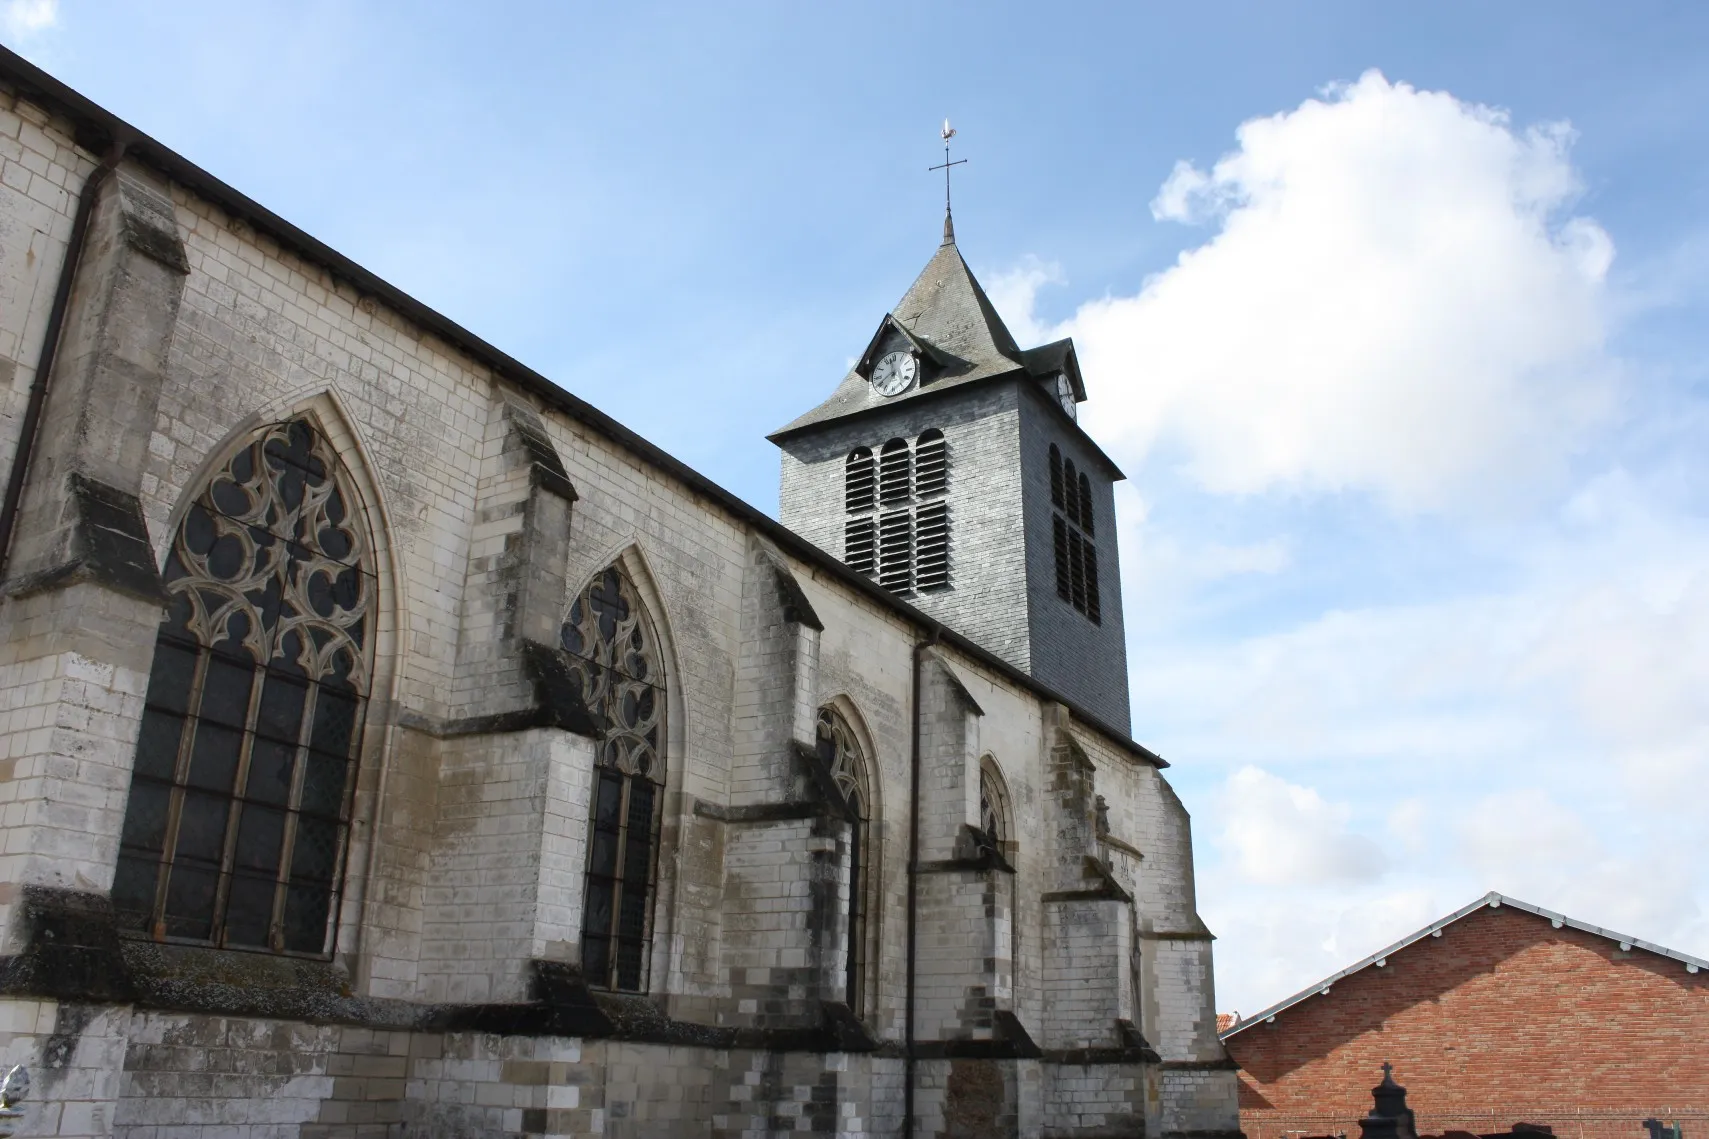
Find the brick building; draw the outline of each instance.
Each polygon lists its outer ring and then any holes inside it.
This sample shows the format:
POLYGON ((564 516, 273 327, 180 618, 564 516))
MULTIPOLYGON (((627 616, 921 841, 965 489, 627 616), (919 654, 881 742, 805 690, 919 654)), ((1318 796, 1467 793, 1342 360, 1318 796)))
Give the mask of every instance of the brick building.
POLYGON ((0 460, 10 471, 0 524, 0 1058, 35 1074, 24 1134, 172 1139, 506 1135, 1230 1135, 1236 1126, 1234 1074, 1215 1032, 1210 935, 1196 915, 1189 821, 1156 756, 1130 738, 1108 462, 1074 420, 1085 390, 1069 343, 1021 350, 984 299, 948 232, 919 280, 820 417, 783 431, 786 526, 766 517, 569 392, 400 292, 12 54, 0 51, 0 460))
POLYGON ((1387 1060, 1405 1084, 1420 1134, 1504 1132, 1517 1122, 1551 1126, 1556 1136, 1591 1139, 1642 1139, 1646 1117, 1680 1124, 1687 1136, 1709 1129, 1709 963, 1493 893, 1267 1009, 1224 1027, 1220 1036, 1239 1067, 1241 1124, 1249 1139, 1345 1133, 1368 1110, 1371 1075, 1387 1060))

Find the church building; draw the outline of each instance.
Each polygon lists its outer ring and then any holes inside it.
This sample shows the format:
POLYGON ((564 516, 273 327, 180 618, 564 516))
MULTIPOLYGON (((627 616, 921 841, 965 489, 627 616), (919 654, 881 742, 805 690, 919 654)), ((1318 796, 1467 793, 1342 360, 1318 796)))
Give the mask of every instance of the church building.
POLYGON ((0 49, 0 820, 0 1063, 29 1071, 18 1135, 147 1139, 458 1139, 477 1136, 1078 1136, 1216 1139, 1238 1135, 1235 1071, 1217 1037, 1209 932, 1196 914, 1189 820, 1156 755, 1131 739, 1112 485, 1123 475, 1075 420, 1089 394, 1070 341, 1024 349, 1012 339, 945 228, 943 242, 841 382, 803 380, 805 412, 770 437, 782 452, 781 523, 758 511, 571 393, 365 270, 10 52, 0 49))

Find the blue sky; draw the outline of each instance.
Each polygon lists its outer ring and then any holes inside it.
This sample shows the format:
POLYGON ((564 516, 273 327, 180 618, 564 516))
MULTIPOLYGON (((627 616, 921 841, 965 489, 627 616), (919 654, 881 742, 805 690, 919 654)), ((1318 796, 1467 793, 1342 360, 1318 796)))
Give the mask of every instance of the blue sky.
POLYGON ((1217 934, 1219 1004, 1251 1012, 1492 888, 1689 952, 1709 955, 1709 808, 1709 447, 1709 321, 1709 9, 1684 4, 818 5, 279 5, 0 0, 0 38, 233 185, 636 428, 761 507, 775 510, 777 457, 762 435, 824 397, 935 247, 941 211, 936 125, 948 114, 959 130, 956 211, 960 245, 1021 338, 1074 334, 1089 376, 1085 422, 1130 473, 1120 502, 1136 736, 1172 759, 1171 778, 1194 813, 1203 913, 1217 934))

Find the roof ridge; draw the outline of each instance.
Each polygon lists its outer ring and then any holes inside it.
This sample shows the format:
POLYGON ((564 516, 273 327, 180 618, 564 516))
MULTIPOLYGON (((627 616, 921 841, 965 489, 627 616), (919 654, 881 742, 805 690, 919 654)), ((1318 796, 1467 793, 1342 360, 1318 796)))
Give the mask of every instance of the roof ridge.
POLYGON ((1382 949, 1272 1005, 1249 1017, 1243 1017, 1227 1029, 1219 1032, 1219 1039, 1225 1040, 1256 1023, 1273 1020, 1275 1016, 1314 995, 1328 995, 1333 984, 1372 965, 1385 966, 1387 957, 1429 936, 1436 936, 1448 926, 1482 909, 1508 907, 1550 920, 1556 929, 1569 927, 1618 943, 1624 951, 1634 948, 1682 962, 1690 974, 1709 968, 1709 961, 1568 917, 1495 891, 1491 892, 1382 949))

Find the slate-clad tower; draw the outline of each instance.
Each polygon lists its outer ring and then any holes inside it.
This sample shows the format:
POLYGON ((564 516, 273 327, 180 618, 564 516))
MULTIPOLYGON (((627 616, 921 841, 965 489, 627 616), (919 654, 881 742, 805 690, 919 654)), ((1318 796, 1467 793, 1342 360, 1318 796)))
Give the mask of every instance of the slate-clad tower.
POLYGON ((1077 423, 1077 405, 1087 398, 1071 339, 1020 349, 961 256, 947 221, 943 243, 895 308, 886 315, 855 366, 825 401, 769 437, 782 448, 781 513, 783 523, 1122 731, 1131 728, 1112 488, 1123 474, 1077 423))

